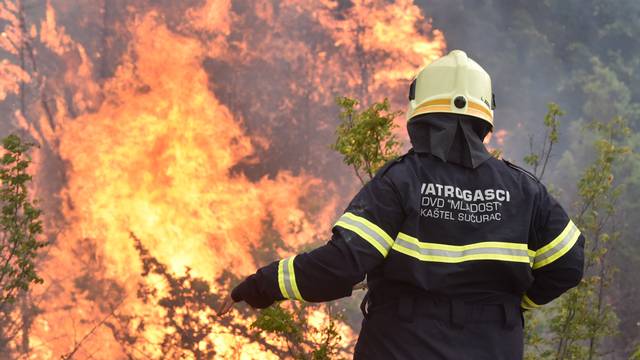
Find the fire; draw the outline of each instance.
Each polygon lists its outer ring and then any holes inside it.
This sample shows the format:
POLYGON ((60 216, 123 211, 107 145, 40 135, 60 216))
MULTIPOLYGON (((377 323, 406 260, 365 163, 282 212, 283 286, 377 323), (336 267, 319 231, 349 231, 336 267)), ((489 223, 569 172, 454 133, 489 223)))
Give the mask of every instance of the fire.
MULTIPOLYGON (((274 179, 265 178, 253 183, 243 175, 230 173, 233 166, 252 154, 252 145, 231 113, 207 90, 208 76, 198 64, 204 56, 196 42, 176 35, 157 22, 157 14, 149 14, 135 26, 135 67, 125 66, 106 85, 106 93, 113 94, 112 101, 106 100, 98 111, 62 124, 60 128, 60 156, 69 163, 69 180, 63 196, 71 201, 64 210, 65 218, 76 224, 59 236, 55 257, 64 262, 50 261, 51 272, 72 273, 83 266, 64 255, 73 252, 77 239, 91 238, 101 242, 97 255, 104 259, 105 277, 122 279, 130 307, 135 303, 137 280, 141 270, 130 236, 134 232, 161 262, 168 264, 172 272, 182 275, 188 266, 196 276, 215 280, 225 268, 240 274, 247 274, 257 267, 249 250, 260 245, 263 224, 268 213, 272 216, 274 225, 287 244, 298 246, 312 239, 333 214, 334 203, 330 198, 317 218, 310 222, 297 204, 310 187, 320 186, 320 180, 307 176, 294 176, 283 171, 274 179), (295 233, 288 228, 298 227, 295 233)), ((62 325, 64 320, 56 319, 56 326, 62 325)))
POLYGON ((74 199, 73 210, 67 208, 67 218, 76 219, 87 227, 77 236, 105 239, 105 254, 111 258, 113 277, 124 278, 131 273, 130 265, 135 259, 120 256, 133 253, 128 245, 130 230, 142 239, 155 238, 162 240, 148 246, 176 271, 182 271, 185 265, 193 264, 197 275, 215 279, 221 269, 232 266, 243 274, 255 268, 246 246, 258 244, 263 213, 273 212, 279 225, 283 216, 292 222, 301 221, 308 237, 316 230, 302 218, 301 214, 280 201, 279 195, 294 201, 318 180, 281 173, 275 180, 265 179, 253 184, 241 174, 230 174, 231 168, 252 153, 252 144, 228 109, 208 92, 207 75, 198 63, 203 57, 194 41, 174 35, 156 21, 154 15, 148 15, 136 27, 136 36, 153 33, 153 38, 136 38, 136 68, 124 67, 107 85, 107 92, 114 91, 118 99, 137 99, 121 103, 105 102, 98 112, 64 124, 61 130, 60 154, 70 164, 70 178, 66 195, 74 199))
POLYGON ((488 133, 483 142, 485 143, 490 151, 501 150, 505 145, 505 141, 510 134, 506 129, 500 129, 495 132, 496 133, 492 132, 488 133))
POLYGON ((62 55, 68 51, 73 46, 73 42, 69 35, 66 33, 64 28, 60 28, 57 24, 56 13, 54 9, 50 3, 47 2, 46 15, 41 24, 40 29, 40 38, 43 44, 44 44, 55 53, 58 55, 62 55))
POLYGON ((386 86, 411 78, 419 68, 424 66, 442 55, 444 40, 443 34, 437 30, 432 30, 429 20, 425 19, 420 8, 411 1, 400 1, 389 3, 367 0, 354 1, 352 7, 342 21, 335 24, 334 37, 337 45, 342 45, 351 50, 355 59, 359 46, 367 54, 371 54, 371 66, 375 69, 372 79, 373 89, 386 86), (431 41, 424 41, 424 34, 431 34, 431 41), (383 52, 387 56, 380 56, 383 52))
MULTIPOLYGON (((169 310, 140 296, 141 283, 154 289, 153 299, 170 294, 170 285, 160 272, 142 276, 145 269, 134 239, 175 278, 190 277, 206 280, 214 293, 225 292, 229 282, 214 282, 227 274, 244 277, 269 260, 256 255, 273 247, 273 256, 282 257, 328 237, 331 224, 344 203, 336 184, 340 181, 310 166, 337 167, 323 156, 303 160, 304 154, 326 152, 331 139, 317 134, 331 134, 336 123, 329 115, 335 94, 357 95, 369 102, 388 96, 398 105, 403 104, 407 82, 419 68, 440 55, 445 48, 444 35, 433 28, 413 1, 355 1, 344 10, 334 1, 304 2, 293 0, 281 3, 208 0, 199 6, 187 8, 179 15, 171 15, 172 9, 130 7, 135 14, 120 31, 130 40, 112 76, 98 81, 94 55, 77 38, 77 30, 60 25, 60 5, 47 4, 45 18, 39 23, 37 39, 65 70, 40 78, 42 91, 50 91, 53 122, 43 112, 17 115, 17 123, 50 151, 38 155, 38 184, 46 184, 49 179, 43 164, 54 159, 64 164, 64 183, 58 196, 61 221, 48 220, 48 231, 56 239, 40 269, 48 284, 35 290, 33 296, 42 300, 30 331, 31 359, 59 358, 76 350, 75 356, 105 359, 191 356, 176 349, 162 351, 162 339, 178 330, 161 322, 169 310), (130 330, 137 335, 133 346, 127 351, 114 328, 130 330), (285 135, 297 128, 302 139, 298 145, 288 143, 285 135), (264 164, 270 168, 258 176, 245 169, 264 164), (252 70, 260 66, 281 71, 276 74, 252 70), (269 156, 297 167, 271 161, 269 156), (231 100, 241 99, 241 108, 231 100)), ((211 319, 212 313, 204 306, 195 313, 201 323, 211 324, 211 332, 193 346, 204 349, 211 344, 220 358, 277 358, 267 348, 211 319)), ((13 74, 12 81, 0 82, 0 99, 20 90, 15 85, 29 80, 29 73, 4 61, 0 72, 13 74)), ((320 309, 311 315, 312 325, 318 327, 327 317, 320 309)), ((347 347, 353 336, 352 330, 342 323, 339 328, 347 347)), ((179 307, 176 318, 188 310, 179 307)))
MULTIPOLYGON (((25 35, 17 30, 20 24, 18 18, 14 13, 17 9, 15 4, 8 3, 7 5, 0 4, 0 20, 6 22, 10 25, 0 33, 0 51, 6 52, 15 56, 19 56, 19 50, 15 45, 20 43, 25 35)), ((0 60, 0 101, 3 101, 9 94, 17 94, 20 90, 20 83, 29 83, 32 77, 22 68, 18 65, 10 62, 6 59, 0 60)))
POLYGON ((5 60, 0 61, 0 101, 4 100, 9 94, 14 93, 14 94, 19 92, 19 82, 30 82, 30 76, 18 66, 11 64, 5 60))

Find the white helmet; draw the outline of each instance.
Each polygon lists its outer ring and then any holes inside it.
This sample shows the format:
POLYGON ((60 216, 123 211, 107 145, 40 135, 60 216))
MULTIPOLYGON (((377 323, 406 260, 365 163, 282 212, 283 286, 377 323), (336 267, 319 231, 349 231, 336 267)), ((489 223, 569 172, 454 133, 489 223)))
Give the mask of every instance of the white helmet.
POLYGON ((441 112, 469 115, 487 121, 493 129, 493 111, 495 107, 495 99, 492 91, 490 75, 473 60, 467 57, 466 53, 460 50, 453 50, 447 55, 436 60, 421 70, 410 86, 409 104, 407 115, 407 121, 422 114, 441 112))

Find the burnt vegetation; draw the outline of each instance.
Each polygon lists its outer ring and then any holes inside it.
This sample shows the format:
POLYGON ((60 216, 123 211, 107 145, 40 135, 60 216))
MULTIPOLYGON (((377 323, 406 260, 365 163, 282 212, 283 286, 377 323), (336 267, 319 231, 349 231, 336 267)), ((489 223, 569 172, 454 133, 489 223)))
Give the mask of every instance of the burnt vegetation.
MULTIPOLYGON (((217 317, 216 310, 223 294, 217 289, 228 288, 230 283, 237 283, 240 279, 231 272, 226 272, 216 280, 215 286, 205 279, 193 275, 188 267, 183 275, 175 275, 145 247, 141 240, 131 233, 131 238, 142 265, 141 279, 135 296, 144 304, 158 307, 162 310, 151 317, 119 310, 122 301, 109 303, 110 315, 97 325, 110 328, 113 335, 129 358, 179 358, 210 359, 220 354, 226 358, 238 358, 242 348, 227 350, 222 354, 217 353, 215 342, 221 336, 235 336, 259 343, 262 348, 282 358, 309 359, 319 360, 328 359, 344 350, 339 345, 340 336, 336 329, 337 314, 331 312, 326 325, 318 329, 309 325, 308 318, 312 309, 308 305, 274 306, 258 314, 243 305, 236 310, 239 320, 232 317, 217 317), (171 330, 155 341, 145 338, 145 330, 150 327, 158 327, 171 330)), ((100 280, 96 273, 92 283, 114 283, 108 280, 100 280)), ((75 281, 85 281, 90 274, 86 274, 75 281)), ((108 292, 112 285, 98 287, 108 292)), ((73 353, 69 353, 64 358, 72 358, 73 353)))

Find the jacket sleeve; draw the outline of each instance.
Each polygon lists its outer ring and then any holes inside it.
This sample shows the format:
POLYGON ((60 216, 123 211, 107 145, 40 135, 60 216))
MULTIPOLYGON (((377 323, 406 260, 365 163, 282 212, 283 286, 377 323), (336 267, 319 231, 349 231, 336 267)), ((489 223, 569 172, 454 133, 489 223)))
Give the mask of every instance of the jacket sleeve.
POLYGON ((381 172, 364 186, 351 202, 344 213, 333 226, 331 239, 327 244, 307 253, 302 253, 273 263, 260 269, 232 291, 232 297, 237 301, 243 300, 255 307, 266 307, 278 300, 287 299, 294 299, 312 302, 328 301, 351 295, 353 285, 363 280, 366 274, 380 264, 386 257, 405 217, 399 194, 390 179, 381 172))
POLYGON ((544 187, 540 184, 541 191, 539 204, 534 220, 534 231, 535 235, 530 244, 530 248, 535 252, 532 264, 532 273, 534 280, 531 286, 522 297, 521 307, 528 310, 536 308, 553 300, 571 288, 578 285, 583 276, 584 256, 584 239, 580 231, 557 201, 550 195, 544 187))

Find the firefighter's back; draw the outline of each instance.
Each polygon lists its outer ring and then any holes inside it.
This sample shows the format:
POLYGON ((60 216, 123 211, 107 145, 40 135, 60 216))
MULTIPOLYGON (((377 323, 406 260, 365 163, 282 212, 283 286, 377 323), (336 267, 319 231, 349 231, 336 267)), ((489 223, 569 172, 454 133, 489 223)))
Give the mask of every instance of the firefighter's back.
POLYGON ((387 169, 384 174, 393 184, 404 207, 405 219, 384 263, 368 275, 370 292, 360 340, 357 347, 356 358, 369 359, 519 359, 522 355, 522 335, 523 323, 520 305, 522 296, 533 281, 532 266, 535 259, 534 222, 543 188, 533 176, 506 162, 493 158, 474 169, 446 163, 429 154, 410 152, 387 169))

